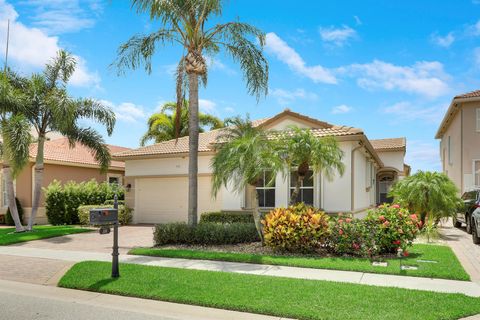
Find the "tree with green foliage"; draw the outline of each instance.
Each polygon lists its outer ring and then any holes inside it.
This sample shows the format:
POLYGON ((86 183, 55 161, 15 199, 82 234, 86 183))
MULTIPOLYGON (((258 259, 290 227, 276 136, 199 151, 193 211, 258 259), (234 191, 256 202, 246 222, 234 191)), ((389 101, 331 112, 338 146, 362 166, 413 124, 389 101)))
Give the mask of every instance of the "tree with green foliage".
POLYGON ((35 164, 34 189, 32 211, 27 228, 31 230, 34 224, 39 205, 42 188, 44 169, 44 145, 48 132, 57 132, 68 138, 71 148, 77 143, 81 143, 90 149, 95 159, 100 165, 102 173, 109 169, 111 158, 110 152, 102 135, 91 127, 84 128, 79 125, 79 121, 83 119, 90 119, 105 126, 108 134, 112 134, 115 123, 115 115, 113 111, 98 101, 87 98, 73 98, 68 94, 67 85, 75 70, 77 63, 73 55, 61 49, 57 54, 47 65, 42 74, 35 74, 31 76, 24 91, 27 103, 25 115, 37 133, 37 151, 35 164))
MULTIPOLYGON (((177 133, 175 121, 177 117, 176 112, 177 107, 175 102, 167 102, 162 107, 159 113, 153 114, 148 120, 148 131, 141 137, 140 144, 143 146, 152 140, 156 143, 177 138, 177 133)), ((199 132, 204 132, 204 126, 211 130, 212 129, 216 129, 224 127, 223 121, 212 115, 199 112, 198 117, 200 127, 199 128, 199 132)), ((178 137, 188 136, 189 126, 188 124, 189 120, 189 105, 188 100, 184 100, 183 103, 180 115, 180 119, 178 131, 178 137)))
POLYGON ((427 223, 431 225, 438 223, 441 218, 453 217, 459 207, 463 204, 458 195, 458 190, 454 183, 444 173, 424 171, 418 171, 417 173, 397 182, 390 191, 389 196, 393 197, 395 202, 408 208, 412 213, 416 213, 420 215, 423 224, 427 223))
POLYGON ((315 173, 321 172, 329 180, 333 179, 334 173, 337 172, 341 175, 344 173, 345 167, 342 161, 343 156, 343 152, 339 147, 337 140, 333 137, 316 137, 310 129, 303 129, 292 125, 286 132, 280 134, 278 141, 278 150, 285 161, 290 172, 296 172, 295 188, 290 199, 290 205, 294 205, 298 202, 298 199, 303 182, 310 169, 315 173))
MULTIPOLYGON (((156 50, 157 46, 176 45, 182 48, 182 54, 179 60, 176 77, 177 115, 180 115, 186 90, 188 90, 189 110, 189 183, 188 206, 188 223, 192 226, 197 225, 198 185, 199 109, 199 78, 205 86, 207 82, 208 69, 206 57, 212 57, 223 49, 234 61, 239 63, 244 75, 248 92, 259 99, 262 95, 266 95, 268 90, 268 64, 263 54, 262 50, 265 43, 265 35, 262 31, 251 25, 237 21, 225 23, 217 23, 222 11, 225 0, 132 0, 132 7, 140 14, 148 13, 152 21, 159 23, 159 28, 155 32, 145 35, 135 35, 119 47, 118 58, 114 64, 120 72, 128 68, 136 69, 144 65, 146 72, 151 73, 152 66, 151 62, 156 50)), ((178 135, 180 117, 176 119, 178 135)))
POLYGON ((0 149, 7 196, 8 207, 15 226, 16 232, 20 232, 25 231, 18 213, 17 205, 15 199, 14 179, 27 164, 29 159, 29 148, 32 138, 29 124, 23 113, 25 105, 25 97, 22 92, 22 79, 5 67, 5 71, 0 73, 0 132, 2 136, 2 140, 0 144, 0 149))
POLYGON ((275 149, 275 143, 268 136, 267 132, 263 129, 259 127, 254 127, 248 118, 244 120, 238 117, 230 120, 231 126, 226 128, 224 133, 219 136, 217 152, 212 159, 211 164, 213 174, 212 193, 216 196, 223 185, 232 191, 240 193, 248 189, 251 202, 253 215, 256 227, 260 237, 263 243, 263 236, 258 196, 256 189, 257 183, 264 177, 264 172, 268 172, 266 184, 270 185, 274 183, 277 173, 283 171, 285 167, 283 161, 279 156, 275 149))

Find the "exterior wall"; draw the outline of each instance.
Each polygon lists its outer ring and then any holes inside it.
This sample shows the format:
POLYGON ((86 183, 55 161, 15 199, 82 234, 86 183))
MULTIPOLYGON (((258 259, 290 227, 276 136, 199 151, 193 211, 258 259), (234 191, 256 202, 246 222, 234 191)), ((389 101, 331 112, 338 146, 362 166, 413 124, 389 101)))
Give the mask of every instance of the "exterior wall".
POLYGON ((374 198, 375 192, 375 182, 373 168, 368 169, 367 167, 371 165, 371 163, 368 159, 365 153, 360 150, 356 150, 354 157, 354 205, 353 212, 362 211, 369 208, 375 204, 374 198), (369 170, 373 170, 371 174, 369 170))
POLYGON ((403 151, 385 151, 383 152, 377 152, 378 155, 384 164, 385 167, 390 167, 402 172, 404 171, 404 157, 405 155, 403 151))
POLYGON ((474 186, 473 163, 474 160, 480 160, 480 131, 477 131, 476 126, 476 109, 480 107, 480 102, 472 102, 468 103, 465 103, 462 108, 463 118, 463 134, 459 134, 463 140, 463 147, 461 156, 462 158, 463 184, 462 192, 463 191, 474 186))
MULTIPOLYGON (((151 176, 168 175, 184 175, 188 174, 188 155, 183 157, 161 158, 151 159, 129 160, 125 161, 126 168, 125 173, 125 177, 151 176)), ((210 155, 205 155, 199 154, 198 163, 198 170, 199 174, 211 174, 210 163, 212 156, 210 155)))
POLYGON ((441 139, 440 148, 440 152, 442 163, 443 172, 455 183, 460 190, 464 189, 462 173, 462 110, 455 115, 453 120, 441 139), (448 147, 449 136, 450 138, 450 148, 451 146, 450 155, 450 162, 448 156, 449 152, 448 147))

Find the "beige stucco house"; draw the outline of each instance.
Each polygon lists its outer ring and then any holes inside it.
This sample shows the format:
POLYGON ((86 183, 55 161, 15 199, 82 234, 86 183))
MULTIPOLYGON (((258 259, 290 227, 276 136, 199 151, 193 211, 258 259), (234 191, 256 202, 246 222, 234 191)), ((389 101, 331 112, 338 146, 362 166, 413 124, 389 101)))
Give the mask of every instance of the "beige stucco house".
MULTIPOLYGON (((74 148, 70 148, 68 139, 63 137, 50 140, 45 142, 44 157, 44 172, 43 187, 48 186, 54 179, 63 182, 74 181, 78 182, 87 181, 94 179, 100 182, 107 181, 121 184, 123 181, 125 166, 123 161, 112 161, 111 166, 107 173, 101 173, 100 168, 89 149, 78 142, 74 148)), ((29 218, 33 199, 33 184, 35 171, 34 166, 37 149, 37 145, 33 143, 30 147, 30 160, 26 168, 21 171, 14 183, 16 194, 24 210, 25 215, 24 220, 29 218)), ((5 214, 8 208, 5 185, 5 181, 0 171, 1 190, 0 197, 0 215, 5 214)), ((36 220, 37 224, 43 224, 47 223, 44 205, 44 199, 42 195, 39 211, 36 220)), ((113 153, 130 150, 127 148, 109 145, 110 152, 113 153)))
POLYGON ((435 137, 436 139, 440 139, 440 155, 442 164, 443 172, 449 176, 462 193, 474 187, 480 187, 480 90, 479 90, 455 96, 452 101, 440 125, 435 137))
MULTIPOLYGON (((359 213, 386 199, 386 193, 393 182, 408 174, 409 170, 404 163, 406 144, 405 138, 377 140, 369 140, 361 129, 345 126, 337 126, 290 111, 286 110, 270 118, 254 121, 255 125, 274 130, 284 130, 293 125, 310 129, 318 136, 335 136, 344 154, 345 172, 343 176, 336 176, 331 182, 320 174, 310 175, 301 189, 301 196, 304 202, 322 208, 328 212, 346 212, 359 213)), ((125 161, 125 183, 127 187, 126 198, 127 204, 134 209, 134 223, 157 223, 187 220, 188 168, 188 136, 176 140, 172 140, 115 154, 114 159, 125 161)), ((212 172, 210 164, 214 151, 213 145, 222 129, 200 133, 199 154, 199 213, 211 211, 241 211, 249 208, 248 192, 235 193, 229 188, 223 188, 215 199, 211 196, 211 184, 212 172)), ((290 183, 291 178, 278 174, 273 186, 257 185, 261 208, 267 210, 273 207, 287 206, 292 187, 290 183)))

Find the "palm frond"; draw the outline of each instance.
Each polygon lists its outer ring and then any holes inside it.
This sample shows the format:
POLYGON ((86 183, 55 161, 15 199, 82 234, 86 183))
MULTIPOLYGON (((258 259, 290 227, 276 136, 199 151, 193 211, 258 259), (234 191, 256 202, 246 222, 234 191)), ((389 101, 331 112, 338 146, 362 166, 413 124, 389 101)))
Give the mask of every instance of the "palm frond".
POLYGON ((77 62, 73 55, 68 52, 64 50, 59 50, 56 57, 53 58, 46 66, 44 73, 49 87, 53 88, 58 85, 58 82, 61 82, 65 86, 73 74, 76 68, 77 62))
POLYGON ((9 119, 2 121, 1 126, 2 138, 3 136, 2 152, 4 156, 8 157, 8 161, 12 168, 12 175, 15 177, 27 164, 29 160, 29 148, 32 141, 32 137, 30 131, 30 126, 26 118, 21 113, 10 117, 9 119))
POLYGON ((112 134, 116 121, 115 113, 111 109, 100 102, 96 100, 92 99, 88 99, 81 98, 72 102, 76 105, 76 113, 75 118, 86 118, 94 120, 104 125, 106 128, 108 135, 112 134))

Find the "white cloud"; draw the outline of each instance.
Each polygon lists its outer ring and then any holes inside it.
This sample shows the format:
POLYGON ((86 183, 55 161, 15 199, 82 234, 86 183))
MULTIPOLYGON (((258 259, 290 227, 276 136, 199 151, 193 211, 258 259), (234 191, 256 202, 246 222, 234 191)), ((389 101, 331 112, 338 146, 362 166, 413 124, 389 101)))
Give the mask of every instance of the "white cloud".
POLYGON ((408 164, 412 166, 412 174, 418 170, 428 170, 441 171, 441 162, 439 153, 438 142, 431 140, 426 141, 422 140, 408 140, 407 143, 407 149, 405 161, 408 164))
POLYGON ((205 112, 203 113, 215 114, 217 113, 216 106, 217 104, 214 102, 210 100, 204 99, 199 99, 199 107, 200 111, 205 112))
POLYGON ((453 33, 454 32, 449 32, 447 35, 443 36, 441 36, 437 34, 433 34, 431 37, 432 42, 439 46, 446 48, 450 47, 453 43, 455 41, 455 37, 453 33))
MULTIPOLYGON (((57 51, 61 49, 58 37, 48 35, 38 28, 30 28, 17 20, 19 16, 14 7, 3 0, 0 0, 0 52, 5 52, 7 27, 6 19, 10 19, 10 31, 9 54, 9 64, 22 69, 23 72, 28 71, 37 70, 44 67, 49 60, 56 56, 57 51)), ((78 56, 75 56, 77 60, 77 68, 72 78, 72 85, 79 86, 88 86, 99 87, 100 79, 99 75, 88 70, 85 60, 78 56)))
POLYGON ((364 89, 374 89, 397 90, 409 93, 417 94, 431 98, 435 98, 449 93, 449 87, 446 81, 450 78, 445 72, 441 63, 436 61, 423 61, 417 62, 411 66, 400 66, 378 60, 374 60, 373 62, 365 64, 355 64, 345 67, 339 68, 338 71, 357 78, 357 84, 364 89))
POLYGON ((333 44, 337 46, 342 46, 346 44, 349 40, 354 38, 358 35, 355 30, 345 25, 339 28, 331 26, 332 27, 319 28, 319 32, 322 39, 325 42, 333 44))
POLYGON ((207 57, 206 60, 208 67, 211 70, 218 71, 222 71, 229 75, 233 75, 236 74, 236 71, 231 68, 218 59, 213 57, 207 57))
POLYGON ((432 106, 425 106, 420 103, 414 103, 403 101, 398 103, 394 104, 383 109, 383 113, 392 115, 396 117, 391 120, 409 120, 407 121, 418 120, 430 123, 439 123, 443 117, 447 107, 448 107, 448 103, 432 106))
POLYGON ((307 66, 305 62, 300 55, 283 40, 274 33, 272 32, 266 34, 266 50, 276 56, 276 58, 288 65, 290 69, 310 79, 316 83, 323 83, 336 84, 337 80, 334 74, 329 70, 320 65, 312 66, 307 66))
POLYGON ((340 105, 333 107, 331 113, 336 114, 343 114, 348 113, 353 110, 353 108, 348 106, 344 104, 343 104, 341 105, 340 105))
POLYGON ((467 27, 467 34, 469 34, 473 36, 480 36, 480 20, 479 20, 473 25, 469 25, 471 26, 467 27))
POLYGON ((139 106, 129 102, 124 102, 118 105, 115 104, 107 100, 101 100, 100 102, 110 108, 115 112, 116 118, 118 120, 132 123, 137 122, 146 118, 146 115, 142 106, 139 106))
POLYGON ((296 89, 291 91, 277 88, 275 88, 270 90, 270 95, 276 98, 279 104, 287 104, 291 103, 297 99, 299 99, 316 100, 318 97, 315 93, 309 92, 301 88, 296 89))

